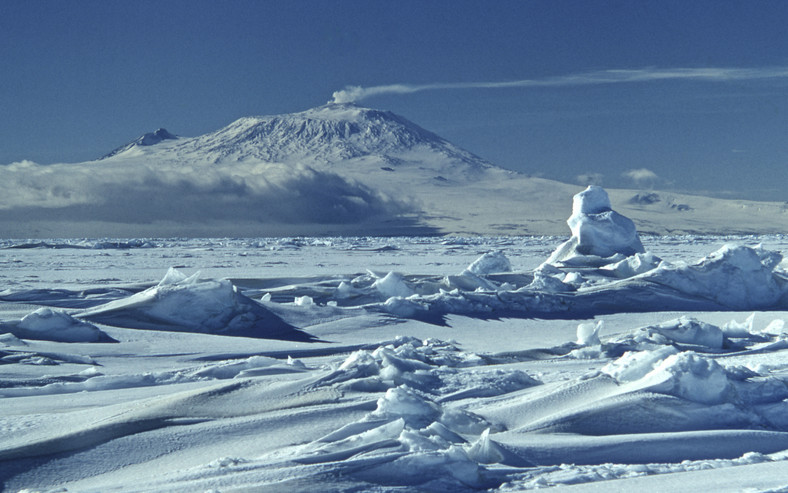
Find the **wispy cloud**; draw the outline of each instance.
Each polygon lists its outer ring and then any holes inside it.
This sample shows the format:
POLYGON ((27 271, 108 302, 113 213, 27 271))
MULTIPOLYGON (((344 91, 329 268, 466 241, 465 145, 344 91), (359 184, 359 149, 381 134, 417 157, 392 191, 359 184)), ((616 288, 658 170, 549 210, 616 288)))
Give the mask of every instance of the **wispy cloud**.
POLYGON ((527 79, 510 81, 413 84, 402 83, 367 87, 359 86, 349 86, 333 93, 333 102, 338 103, 356 102, 374 96, 385 94, 406 94, 425 91, 440 90, 517 88, 574 86, 630 83, 671 80, 692 80, 712 82, 720 82, 783 78, 788 78, 788 67, 765 67, 763 68, 671 68, 663 69, 653 68, 610 70, 590 72, 538 79, 527 79))

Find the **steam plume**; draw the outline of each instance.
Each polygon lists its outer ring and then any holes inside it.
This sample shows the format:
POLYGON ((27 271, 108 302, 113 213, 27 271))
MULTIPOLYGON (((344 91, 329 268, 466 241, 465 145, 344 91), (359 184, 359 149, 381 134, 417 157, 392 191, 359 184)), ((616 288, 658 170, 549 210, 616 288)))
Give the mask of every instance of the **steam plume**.
POLYGON ((396 84, 366 87, 358 86, 349 86, 333 93, 333 103, 357 102, 372 96, 387 94, 405 94, 431 90, 468 89, 484 89, 575 86, 643 82, 662 80, 692 80, 718 82, 776 78, 788 78, 788 67, 768 67, 766 68, 691 68, 616 70, 607 70, 540 79, 526 79, 513 81, 495 82, 440 83, 416 85, 412 84, 396 84))

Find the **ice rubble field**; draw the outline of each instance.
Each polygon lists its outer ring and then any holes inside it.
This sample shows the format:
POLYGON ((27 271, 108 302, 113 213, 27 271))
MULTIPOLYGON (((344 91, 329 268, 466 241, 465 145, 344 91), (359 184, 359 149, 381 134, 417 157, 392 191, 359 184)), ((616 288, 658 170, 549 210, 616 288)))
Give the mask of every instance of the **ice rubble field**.
POLYGON ((0 241, 0 477, 6 491, 514 491, 551 487, 590 490, 785 491, 788 487, 788 268, 780 252, 788 252, 788 237, 639 237, 630 220, 613 212, 603 191, 591 188, 575 197, 570 238, 324 238, 193 240, 0 241))

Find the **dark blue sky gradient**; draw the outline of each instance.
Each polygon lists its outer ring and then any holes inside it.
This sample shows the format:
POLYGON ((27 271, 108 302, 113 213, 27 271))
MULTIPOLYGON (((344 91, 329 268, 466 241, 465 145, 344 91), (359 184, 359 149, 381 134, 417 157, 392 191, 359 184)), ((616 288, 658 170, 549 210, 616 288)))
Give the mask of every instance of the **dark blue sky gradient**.
MULTIPOLYGON (((536 79, 614 69, 673 68, 759 68, 788 67, 788 1, 495 1, 166 1, 48 1, 6 0, 0 3, 0 165, 27 159, 41 163, 85 161, 96 158, 143 133, 161 127, 188 137, 219 129, 239 117, 300 111, 329 101, 333 92, 348 85, 422 84, 536 79)), ((600 175, 604 186, 634 186, 622 173, 645 167, 660 178, 640 185, 751 198, 788 201, 788 78, 721 82, 668 80, 655 82, 563 87, 447 90, 371 97, 360 104, 394 111, 503 167, 575 183, 578 175, 600 175)))

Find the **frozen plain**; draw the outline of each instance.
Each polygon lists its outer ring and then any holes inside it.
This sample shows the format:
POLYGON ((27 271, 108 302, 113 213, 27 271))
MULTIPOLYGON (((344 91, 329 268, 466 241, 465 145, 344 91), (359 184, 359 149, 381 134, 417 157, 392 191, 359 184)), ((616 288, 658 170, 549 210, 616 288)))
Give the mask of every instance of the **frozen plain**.
MULTIPOLYGON (((585 490, 716 491, 784 491, 788 486, 788 308, 785 235, 639 237, 643 252, 568 256, 561 237, 180 239, 1 241, 0 248, 0 477, 7 491, 512 491, 549 487, 585 490)), ((633 245, 618 222, 613 235, 593 237, 620 251, 633 245)))

